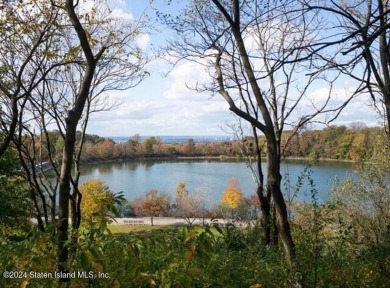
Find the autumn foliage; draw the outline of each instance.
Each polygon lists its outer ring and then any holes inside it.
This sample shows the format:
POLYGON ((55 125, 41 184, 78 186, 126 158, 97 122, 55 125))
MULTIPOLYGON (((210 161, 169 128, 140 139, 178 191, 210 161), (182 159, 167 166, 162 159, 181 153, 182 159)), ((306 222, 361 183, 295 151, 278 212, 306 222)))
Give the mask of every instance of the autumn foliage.
POLYGON ((204 205, 204 198, 199 195, 194 194, 190 195, 188 190, 186 189, 185 182, 181 181, 178 184, 176 191, 175 216, 182 218, 190 225, 194 222, 197 217, 204 217, 205 212, 204 205))
POLYGON ((83 223, 89 226, 98 225, 105 225, 108 220, 109 213, 113 208, 115 204, 115 196, 113 192, 106 186, 102 180, 98 179, 94 179, 86 182, 78 189, 82 195, 81 207, 83 223))
POLYGON ((222 202, 227 205, 232 209, 236 209, 240 203, 243 197, 243 195, 236 179, 231 179, 228 186, 225 191, 222 197, 222 202))
POLYGON ((188 190, 186 190, 185 185, 186 185, 185 182, 181 181, 178 184, 176 191, 176 200, 177 202, 181 201, 181 199, 188 197, 188 190))
POLYGON ((134 201, 133 206, 134 211, 137 216, 150 216, 152 225, 153 225, 153 217, 159 216, 168 210, 169 206, 169 197, 165 194, 160 194, 158 190, 152 189, 141 197, 134 201))
MULTIPOLYGON (((248 146, 248 152, 255 155, 254 147, 254 141, 252 137, 246 137, 242 142, 238 140, 220 142, 202 143, 193 143, 191 140, 186 143, 164 143, 159 137, 151 137, 142 141, 139 135, 135 135, 126 142, 116 143, 111 139, 87 134, 83 148, 81 158, 82 162, 91 162, 103 160, 131 159, 136 158, 162 156, 166 157, 177 156, 215 156, 238 157, 242 156, 241 150, 243 143, 248 146)), ((360 128, 351 124, 350 127, 342 126, 330 126, 321 130, 309 130, 293 135, 291 131, 287 131, 283 134, 282 141, 285 157, 296 157, 322 159, 334 159, 359 161, 368 157, 372 156, 373 150, 372 148, 376 146, 377 139, 383 135, 383 129, 375 127, 369 128, 360 128)), ((55 153, 54 157, 60 160, 62 149, 63 141, 58 131, 49 132, 51 143, 54 143, 52 149, 55 153)), ((42 155, 43 160, 48 158, 47 151, 43 148, 42 155)), ((264 136, 259 136, 259 142, 264 144, 265 140, 264 136)), ((262 149, 263 156, 266 156, 266 149, 262 149)), ((42 145, 38 141, 37 146, 42 145)), ((40 137, 46 138, 45 134, 40 137)))

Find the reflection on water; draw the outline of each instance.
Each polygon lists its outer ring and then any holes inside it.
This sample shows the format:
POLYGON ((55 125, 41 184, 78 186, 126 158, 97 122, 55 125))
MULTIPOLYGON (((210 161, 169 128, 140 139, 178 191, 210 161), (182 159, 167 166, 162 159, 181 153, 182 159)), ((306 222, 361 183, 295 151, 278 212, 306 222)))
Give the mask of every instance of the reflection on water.
POLYGON ((99 174, 111 173, 116 170, 132 170, 143 169, 147 170, 155 164, 155 161, 145 160, 146 161, 141 161, 135 160, 137 161, 127 161, 113 162, 99 163, 83 165, 80 169, 80 170, 83 175, 94 174, 98 175, 99 174))
MULTIPOLYGON (((197 159, 185 160, 166 159, 162 160, 137 160, 92 164, 81 166, 81 183, 91 179, 100 178, 115 192, 123 191, 126 199, 134 199, 153 188, 170 195, 173 200, 178 181, 185 181, 188 191, 195 192, 204 196, 206 201, 213 203, 219 201, 231 178, 236 178, 244 195, 250 196, 256 192, 256 185, 252 178, 250 171, 244 162, 235 159, 219 160, 197 159)), ((312 178, 318 191, 318 199, 322 201, 326 200, 332 183, 336 177, 343 179, 347 172, 352 172, 352 163, 331 161, 322 161, 314 164, 312 168, 312 178)), ((290 186, 293 186, 304 169, 309 163, 297 160, 291 161, 282 164, 283 188, 287 190, 286 178, 290 186)), ((310 188, 306 180, 298 196, 300 200, 310 201, 310 188)))

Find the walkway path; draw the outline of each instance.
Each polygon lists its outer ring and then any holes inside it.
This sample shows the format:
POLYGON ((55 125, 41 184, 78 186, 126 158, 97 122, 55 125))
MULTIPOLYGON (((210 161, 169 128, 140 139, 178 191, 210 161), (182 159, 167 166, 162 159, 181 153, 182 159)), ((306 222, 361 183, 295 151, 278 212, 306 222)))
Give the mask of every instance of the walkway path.
MULTIPOLYGON (((151 225, 151 217, 141 217, 137 218, 133 217, 134 218, 115 218, 111 225, 151 225)), ((153 225, 166 225, 175 226, 173 225, 181 226, 188 225, 188 223, 185 219, 181 218, 167 217, 153 217, 153 225)), ((201 218, 195 218, 191 219, 192 225, 209 225, 218 224, 224 226, 232 220, 226 219, 219 218, 221 219, 201 218)), ((241 226, 246 226, 249 224, 245 222, 237 222, 235 223, 241 226)))

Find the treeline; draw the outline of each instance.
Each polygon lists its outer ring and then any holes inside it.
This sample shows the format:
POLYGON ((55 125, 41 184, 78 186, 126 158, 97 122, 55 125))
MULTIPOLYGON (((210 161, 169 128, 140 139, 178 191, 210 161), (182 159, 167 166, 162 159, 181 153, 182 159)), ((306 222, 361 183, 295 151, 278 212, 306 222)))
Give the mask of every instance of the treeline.
POLYGON ((158 137, 150 137, 142 141, 139 135, 137 133, 126 142, 121 143, 117 143, 108 138, 104 139, 100 138, 87 140, 83 148, 81 161, 85 161, 125 159, 149 157, 171 157, 186 156, 191 157, 204 156, 209 157, 222 156, 236 157, 240 156, 240 145, 239 141, 227 142, 195 143, 193 139, 190 139, 184 143, 165 143, 158 137))
POLYGON ((325 128, 321 130, 307 131, 290 137, 288 131, 283 139, 286 144, 288 138, 290 138, 286 146, 284 153, 285 157, 305 157, 317 159, 333 159, 358 161, 368 157, 371 157, 375 147, 378 143, 383 141, 384 133, 383 129, 377 127, 371 128, 361 128, 351 124, 351 127, 341 126, 333 126, 325 128))
MULTIPOLYGON (((153 157, 242 157, 246 155, 255 155, 253 137, 247 137, 241 141, 235 140, 231 141, 204 143, 196 143, 191 139, 184 143, 165 143, 158 137, 150 137, 144 140, 137 134, 133 135, 127 142, 117 143, 113 139, 87 134, 85 137, 81 157, 82 162, 88 162, 153 157)), ((374 127, 375 128, 357 127, 352 125, 351 127, 341 126, 332 126, 319 130, 310 130, 294 134, 288 131, 283 134, 282 141, 283 153, 286 158, 292 158, 297 157, 301 158, 347 160, 358 161, 371 156, 374 148, 378 142, 382 141, 384 133, 382 128, 374 127)), ((51 151, 56 151, 57 157, 61 157, 63 141, 60 135, 57 131, 52 131, 49 135, 52 144, 51 151)), ((266 156, 266 148, 264 136, 259 136, 260 143, 264 143, 261 155, 266 156)), ((81 140, 81 134, 77 137, 81 140)))
MULTIPOLYGON (((256 194, 249 197, 245 197, 242 192, 236 179, 232 178, 223 194, 220 202, 215 203, 214 207, 208 207, 205 195, 191 192, 187 190, 185 182, 180 181, 177 186, 174 200, 170 199, 169 194, 161 193, 156 189, 152 189, 137 199, 130 201, 125 200, 120 202, 117 206, 118 216, 125 217, 151 217, 151 222, 153 226, 153 217, 174 217, 184 219, 188 225, 192 225, 195 220, 207 218, 216 219, 216 218, 245 221, 254 220, 258 219, 260 211, 260 202, 256 194)), ((93 180, 85 183, 93 182, 97 180, 93 180)), ((89 206, 99 206, 95 204, 89 206)), ((99 198, 97 202, 102 201, 99 198)), ((100 213, 98 210, 95 214, 100 213)))

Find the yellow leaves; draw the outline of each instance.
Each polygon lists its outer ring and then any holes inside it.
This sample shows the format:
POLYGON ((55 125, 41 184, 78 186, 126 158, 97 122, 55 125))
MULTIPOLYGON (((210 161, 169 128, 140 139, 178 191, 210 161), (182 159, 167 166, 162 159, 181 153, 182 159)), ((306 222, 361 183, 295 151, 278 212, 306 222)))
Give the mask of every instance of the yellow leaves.
POLYGON ((227 188, 224 193, 222 197, 222 201, 223 203, 228 205, 231 209, 236 209, 241 201, 243 197, 242 193, 238 185, 238 184, 237 180, 233 179, 231 179, 227 188))
POLYGON ((76 59, 82 51, 80 46, 72 46, 74 47, 70 47, 68 52, 66 53, 65 58, 65 62, 72 61, 76 59))
POLYGON ((185 256, 188 261, 192 261, 192 260, 194 257, 196 253, 197 245, 195 242, 191 242, 188 246, 186 253, 185 251, 185 256))
POLYGON ((186 186, 185 182, 181 181, 180 181, 176 189, 176 201, 180 201, 180 200, 185 198, 188 197, 188 192, 185 187, 186 186))
POLYGON ((51 59, 55 58, 56 54, 52 51, 48 50, 46 50, 42 52, 43 55, 49 59, 51 59))
POLYGON ((108 187, 104 185, 103 180, 95 179, 85 182, 79 189, 82 196, 81 208, 83 220, 87 222, 90 225, 96 223, 101 224, 107 221, 106 217, 110 209, 114 204, 114 195, 112 191, 110 191, 108 187))
POLYGON ((21 285, 20 287, 23 288, 27 288, 29 285, 29 280, 27 279, 28 280, 24 280, 21 285))
POLYGON ((97 41, 92 35, 89 31, 85 31, 86 33, 87 38, 89 43, 91 47, 95 46, 97 43, 97 41))

